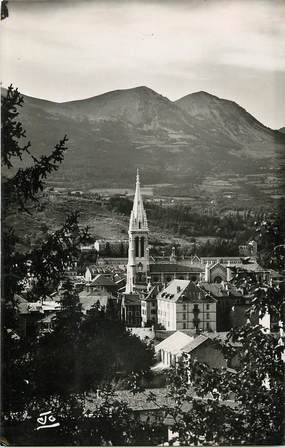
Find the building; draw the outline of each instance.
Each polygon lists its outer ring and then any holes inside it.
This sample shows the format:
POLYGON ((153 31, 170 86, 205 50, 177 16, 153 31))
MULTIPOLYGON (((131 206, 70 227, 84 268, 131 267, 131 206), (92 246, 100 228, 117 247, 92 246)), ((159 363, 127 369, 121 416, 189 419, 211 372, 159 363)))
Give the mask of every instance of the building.
POLYGON ((229 264, 226 268, 222 263, 218 262, 211 264, 207 262, 205 266, 205 276, 204 278, 206 283, 219 283, 230 280, 229 279, 229 264))
POLYGON ((239 252, 240 256, 244 257, 248 257, 248 256, 252 257, 256 257, 257 255, 257 245, 256 241, 252 240, 253 241, 249 241, 247 244, 239 246, 239 252))
POLYGON ((149 268, 148 235, 148 225, 143 203, 140 186, 139 172, 137 172, 135 193, 132 212, 131 213, 128 232, 129 236, 128 262, 127 267, 127 277, 125 291, 122 295, 121 310, 121 318, 125 321, 126 325, 132 327, 141 326, 142 319, 141 314, 141 295, 138 291, 138 289, 145 289, 147 282, 147 275, 149 268))
POLYGON ((212 368, 227 368, 227 362, 223 354, 221 349, 216 345, 212 339, 205 334, 201 334, 192 340, 185 346, 180 350, 185 354, 187 354, 201 363, 205 363, 212 368))
POLYGON ((92 288, 86 288, 81 292, 79 294, 79 301, 81 305, 81 309, 83 314, 88 314, 94 305, 99 305, 100 309, 102 309, 106 310, 108 304, 112 297, 109 293, 103 290, 92 288))
POLYGON ((128 249, 128 240, 105 240, 100 239, 95 241, 94 246, 95 249, 100 255, 101 256, 105 254, 107 256, 118 256, 123 257, 127 255, 128 249))
POLYGON ((181 280, 175 279, 157 295, 157 321, 168 330, 173 330, 190 329, 194 331, 216 331, 216 299, 195 283, 188 280, 181 280))
POLYGON ((159 287, 157 285, 150 287, 150 288, 145 295, 142 295, 141 302, 141 314, 142 326, 151 325, 152 325, 157 322, 157 301, 156 297, 159 291, 159 287))
POLYGON ((181 279, 190 280, 196 282, 200 280, 204 270, 202 267, 190 266, 185 266, 180 264, 174 263, 156 263, 150 264, 149 268, 149 272, 150 280, 152 284, 164 284, 168 283, 174 279, 181 279))
POLYGON ((147 279, 147 274, 149 270, 149 259, 148 236, 149 231, 148 228, 148 224, 146 214, 143 203, 140 186, 140 180, 138 171, 137 170, 135 197, 134 195, 133 209, 131 213, 128 232, 129 236, 128 262, 127 267, 127 276, 126 293, 133 293, 135 286, 141 284, 146 285, 147 279))
POLYGON ((155 350, 157 358, 162 364, 165 368, 166 367, 174 366, 181 355, 183 348, 189 345, 190 342, 194 340, 194 336, 190 336, 180 331, 177 331, 165 339, 155 346, 155 350))
POLYGON ((24 298, 16 294, 15 299, 15 303, 17 311, 18 317, 18 324, 19 330, 21 335, 25 337, 33 336, 37 331, 38 327, 44 330, 52 330, 53 326, 53 323, 57 313, 61 310, 61 305, 59 302, 52 300, 48 300, 33 302, 29 302, 24 298))
POLYGON ((239 300, 242 295, 241 291, 237 289, 229 283, 213 283, 201 282, 199 287, 201 287, 214 298, 216 299, 216 332, 222 332, 230 330, 232 326, 231 314, 233 308, 239 300))
POLYGON ((89 284, 88 282, 87 288, 90 289, 102 290, 110 293, 115 294, 116 290, 116 285, 115 283, 110 277, 103 274, 98 274, 94 279, 93 278, 89 284))
POLYGON ((126 326, 131 327, 141 327, 141 302, 139 293, 122 293, 121 310, 121 319, 125 322, 126 326))

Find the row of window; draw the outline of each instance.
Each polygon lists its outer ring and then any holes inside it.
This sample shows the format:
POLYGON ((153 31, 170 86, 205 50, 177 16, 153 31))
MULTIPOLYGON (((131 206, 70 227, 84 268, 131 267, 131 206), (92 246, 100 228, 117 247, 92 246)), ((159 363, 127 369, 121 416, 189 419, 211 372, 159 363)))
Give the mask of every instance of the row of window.
MULTIPOLYGON (((186 320, 187 318, 187 314, 189 318, 189 315, 191 319, 192 318, 192 314, 187 313, 189 314, 183 313, 183 320, 186 320)), ((206 313, 206 319, 210 319, 210 314, 208 313, 206 313)))
MULTIPOLYGON (((208 322, 206 322, 206 328, 207 330, 211 330, 212 329, 210 323, 208 322)), ((187 329, 187 323, 183 322, 183 329, 187 329)))
POLYGON ((165 277, 162 273, 161 275, 151 275, 151 279, 153 282, 157 282, 161 281, 161 277, 164 276, 164 279, 165 281, 169 282, 173 280, 173 279, 188 280, 188 279, 194 282, 198 280, 199 279, 199 275, 197 276, 191 275, 190 277, 187 275, 166 275, 165 277))
POLYGON ((132 311, 127 311, 127 313, 126 313, 128 317, 130 317, 134 315, 139 316, 141 315, 141 312, 140 311, 130 312, 132 311))
MULTIPOLYGON (((194 304, 194 309, 197 310, 195 309, 199 310, 199 306, 198 304, 194 304)), ((210 310, 210 304, 207 303, 206 306, 206 310, 210 310)), ((183 310, 186 310, 187 308, 187 304, 183 304, 183 310)))

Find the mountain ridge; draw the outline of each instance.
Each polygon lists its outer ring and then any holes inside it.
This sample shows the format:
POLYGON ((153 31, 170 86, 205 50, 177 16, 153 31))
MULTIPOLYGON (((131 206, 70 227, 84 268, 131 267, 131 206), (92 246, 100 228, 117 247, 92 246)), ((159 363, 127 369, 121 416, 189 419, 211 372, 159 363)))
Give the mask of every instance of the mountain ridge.
POLYGON ((263 169, 277 169, 280 158, 284 157, 285 135, 266 127, 237 103, 201 91, 186 95, 174 102, 145 86, 140 86, 129 89, 121 89, 84 99, 57 103, 24 95, 24 106, 20 111, 20 116, 36 154, 48 153, 55 143, 66 133, 69 138, 69 147, 63 165, 54 178, 63 183, 74 183, 88 187, 110 184, 129 184, 133 179, 133 172, 136 166, 142 166, 144 173, 145 181, 151 183, 165 182, 189 188, 193 184, 199 184, 212 175, 234 175, 246 172, 256 173, 263 169))

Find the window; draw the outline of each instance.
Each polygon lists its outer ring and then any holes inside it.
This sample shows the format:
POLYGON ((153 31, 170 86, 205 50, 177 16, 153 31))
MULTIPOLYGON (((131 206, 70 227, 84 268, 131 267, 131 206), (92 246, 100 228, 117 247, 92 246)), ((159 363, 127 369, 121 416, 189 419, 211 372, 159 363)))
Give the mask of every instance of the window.
POLYGON ((211 329, 210 324, 211 323, 207 322, 206 325, 207 330, 210 330, 211 329))
POLYGON ((144 257, 144 237, 142 237, 140 243, 140 252, 141 250, 140 256, 143 257, 144 257))
POLYGON ((183 323, 183 329, 186 329, 186 323, 183 323))
POLYGON ((153 308, 151 311, 151 314, 155 314, 156 312, 155 308, 154 310, 153 308))
POLYGON ((186 315, 187 314, 183 313, 183 320, 186 320, 186 315))
POLYGON ((206 319, 210 319, 210 316, 208 312, 206 315, 206 319))
POLYGON ((186 310, 186 304, 183 304, 183 310, 186 310))
POLYGON ((208 304, 206 304, 206 309, 209 310, 210 309, 210 305, 208 304))
POLYGON ((139 255, 139 238, 137 237, 135 237, 135 257, 138 257, 139 255))

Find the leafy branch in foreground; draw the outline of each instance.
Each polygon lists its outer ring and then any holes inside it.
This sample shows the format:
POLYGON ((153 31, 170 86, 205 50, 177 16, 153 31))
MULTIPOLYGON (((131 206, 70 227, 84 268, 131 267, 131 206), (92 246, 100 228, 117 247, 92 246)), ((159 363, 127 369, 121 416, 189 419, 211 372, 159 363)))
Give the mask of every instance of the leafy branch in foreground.
POLYGON ((17 107, 22 107, 24 102, 24 98, 17 89, 10 85, 8 88, 6 96, 2 96, 1 107, 1 118, 2 122, 1 141, 1 148, 2 146, 1 154, 2 166, 6 166, 9 170, 13 166, 10 160, 13 157, 17 157, 22 160, 23 153, 29 153, 29 149, 31 145, 30 140, 26 145, 20 146, 19 140, 26 137, 26 132, 23 128, 22 123, 16 120, 19 114, 17 107))

